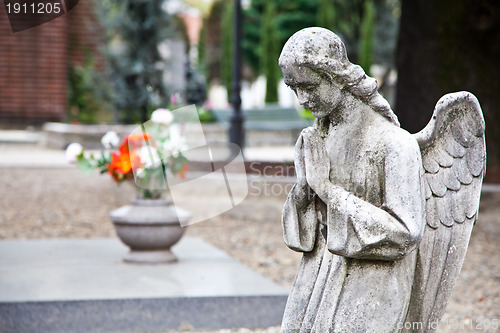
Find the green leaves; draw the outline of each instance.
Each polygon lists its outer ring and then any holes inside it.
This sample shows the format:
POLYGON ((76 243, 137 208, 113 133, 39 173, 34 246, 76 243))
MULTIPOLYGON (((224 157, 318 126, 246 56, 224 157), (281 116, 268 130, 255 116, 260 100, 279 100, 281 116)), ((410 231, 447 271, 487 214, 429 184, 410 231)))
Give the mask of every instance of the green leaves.
POLYGON ((275 21, 276 9, 273 1, 267 1, 265 4, 265 8, 261 33, 261 50, 264 51, 261 57, 261 63, 262 69, 266 78, 266 89, 265 102, 267 103, 278 102, 278 83, 280 75, 280 70, 278 64, 278 59, 280 51, 279 46, 279 37, 277 33, 277 26, 275 21))
POLYGON ((111 164, 111 159, 110 155, 106 155, 103 150, 97 157, 93 154, 86 156, 83 151, 77 158, 76 164, 79 169, 84 172, 89 173, 96 169, 99 169, 101 174, 108 172, 108 166, 110 162, 111 164))
POLYGON ((336 6, 334 1, 330 0, 320 0, 319 8, 317 15, 317 23, 319 27, 322 27, 330 30, 335 31, 337 27, 336 26, 337 21, 336 18, 336 6))
POLYGON ((364 12, 362 20, 360 36, 359 46, 359 56, 358 63, 364 70, 370 76, 370 69, 373 62, 374 54, 373 45, 374 41, 375 29, 375 6, 373 0, 365 0, 364 5, 364 12))
POLYGON ((178 157, 174 159, 175 158, 171 158, 170 161, 170 168, 173 174, 177 174, 181 172, 185 167, 185 163, 188 162, 188 159, 181 154, 183 153, 180 153, 178 157))

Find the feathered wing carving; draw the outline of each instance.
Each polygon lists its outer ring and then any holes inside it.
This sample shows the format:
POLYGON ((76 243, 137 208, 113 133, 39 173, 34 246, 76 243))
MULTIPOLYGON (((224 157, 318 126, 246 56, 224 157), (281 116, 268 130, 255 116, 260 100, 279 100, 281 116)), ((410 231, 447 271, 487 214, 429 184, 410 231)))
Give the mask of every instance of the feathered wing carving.
POLYGON ((443 314, 463 263, 473 225, 477 217, 481 189, 486 163, 485 138, 485 124, 480 106, 475 96, 467 92, 459 92, 443 96, 437 103, 431 120, 423 130, 414 135, 420 146, 424 171, 427 225, 418 252, 416 271, 411 300, 406 321, 412 325, 408 332, 434 332, 443 314), (420 325, 419 330, 414 329, 420 325))

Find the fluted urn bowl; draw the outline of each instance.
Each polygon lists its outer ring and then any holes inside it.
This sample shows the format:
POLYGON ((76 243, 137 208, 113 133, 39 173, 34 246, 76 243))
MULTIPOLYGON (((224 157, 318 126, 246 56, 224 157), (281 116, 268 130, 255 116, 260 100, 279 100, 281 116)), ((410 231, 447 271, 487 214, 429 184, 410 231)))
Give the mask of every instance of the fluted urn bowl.
POLYGON ((190 217, 190 213, 174 206, 170 200, 160 199, 134 199, 130 204, 117 209, 110 213, 110 218, 114 223, 117 234, 121 241, 130 248, 130 252, 123 258, 125 262, 142 263, 164 263, 173 262, 177 260, 175 256, 171 251, 171 247, 179 241, 185 232, 186 227, 182 227, 190 217))

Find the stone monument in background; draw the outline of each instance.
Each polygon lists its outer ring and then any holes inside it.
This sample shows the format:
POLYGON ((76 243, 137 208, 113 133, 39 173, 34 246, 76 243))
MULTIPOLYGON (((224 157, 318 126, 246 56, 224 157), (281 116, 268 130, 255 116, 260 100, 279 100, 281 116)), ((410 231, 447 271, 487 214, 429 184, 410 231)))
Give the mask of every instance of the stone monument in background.
POLYGON ((473 225, 477 215, 486 158, 484 135, 485 126, 478 100, 468 92, 448 94, 441 98, 428 125, 420 132, 413 135, 400 128, 397 118, 387 101, 378 93, 376 81, 365 74, 361 67, 348 62, 344 44, 333 32, 320 28, 306 28, 294 34, 285 45, 279 60, 286 84, 294 90, 301 104, 311 110, 316 119, 314 126, 304 130, 297 141, 295 151, 296 182, 284 206, 282 221, 285 244, 293 250, 305 253, 288 299, 281 328, 282 332, 435 332, 463 263, 473 225))

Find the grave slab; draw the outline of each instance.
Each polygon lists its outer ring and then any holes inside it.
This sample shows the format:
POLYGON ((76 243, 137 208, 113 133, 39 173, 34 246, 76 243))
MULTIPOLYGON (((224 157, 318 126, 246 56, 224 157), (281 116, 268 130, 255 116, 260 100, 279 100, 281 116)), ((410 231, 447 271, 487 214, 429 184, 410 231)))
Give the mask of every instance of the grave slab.
POLYGON ((124 263, 121 258, 129 249, 116 239, 73 239, 0 241, 0 332, 159 332, 182 329, 201 330, 244 327, 253 328, 280 325, 287 296, 286 290, 241 264, 222 251, 197 238, 185 237, 172 249, 179 261, 173 264, 141 265, 124 263))

